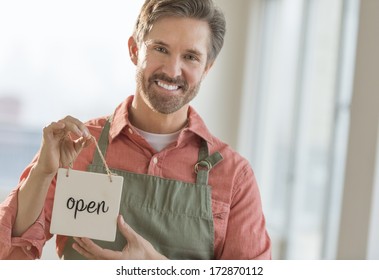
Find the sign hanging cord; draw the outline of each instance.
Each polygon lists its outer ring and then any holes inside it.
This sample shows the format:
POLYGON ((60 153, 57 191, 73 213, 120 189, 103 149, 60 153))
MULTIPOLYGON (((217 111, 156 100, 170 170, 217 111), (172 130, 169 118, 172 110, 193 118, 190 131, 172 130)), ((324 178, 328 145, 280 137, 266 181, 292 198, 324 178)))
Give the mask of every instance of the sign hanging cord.
MULTIPOLYGON (((103 155, 96 139, 94 136, 91 136, 95 143, 97 149, 99 153, 101 160, 102 160, 106 170, 108 176, 110 180, 111 183, 112 181, 112 177, 113 173, 110 170, 103 155)), ((73 165, 71 162, 68 168, 66 176, 69 177, 69 170, 72 169, 73 165)))

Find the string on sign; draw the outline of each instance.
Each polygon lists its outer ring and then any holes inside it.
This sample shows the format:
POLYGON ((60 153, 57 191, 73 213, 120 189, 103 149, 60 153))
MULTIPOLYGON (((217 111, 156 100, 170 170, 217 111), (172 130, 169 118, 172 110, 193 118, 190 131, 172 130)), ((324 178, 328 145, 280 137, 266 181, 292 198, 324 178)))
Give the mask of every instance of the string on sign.
MULTIPOLYGON (((103 163, 106 170, 108 176, 110 180, 111 183, 112 181, 112 177, 113 173, 110 170, 103 155, 96 139, 94 136, 91 136, 95 143, 97 149, 99 153, 101 159, 103 163)), ((73 163, 71 162, 67 170, 66 176, 69 177, 69 172, 73 167, 73 163)))

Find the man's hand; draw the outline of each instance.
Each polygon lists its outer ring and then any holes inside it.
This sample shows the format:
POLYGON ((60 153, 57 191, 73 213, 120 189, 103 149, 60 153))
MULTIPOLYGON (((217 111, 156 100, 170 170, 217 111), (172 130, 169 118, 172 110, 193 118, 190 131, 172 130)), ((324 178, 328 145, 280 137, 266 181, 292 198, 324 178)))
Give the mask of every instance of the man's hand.
POLYGON ((115 251, 107 249, 104 249, 97 245, 91 240, 87 238, 73 238, 77 242, 73 244, 73 248, 79 253, 88 259, 115 260, 121 259, 132 260, 161 260, 168 259, 156 251, 152 245, 146 240, 138 234, 126 223, 121 215, 119 215, 117 222, 120 231, 127 240, 127 244, 122 251, 115 251))
POLYGON ((35 168, 42 174, 51 175, 55 175, 59 167, 67 167, 74 161, 82 149, 90 144, 93 140, 88 130, 82 122, 68 115, 67 117, 57 122, 53 122, 44 128, 42 145, 38 161, 35 168))

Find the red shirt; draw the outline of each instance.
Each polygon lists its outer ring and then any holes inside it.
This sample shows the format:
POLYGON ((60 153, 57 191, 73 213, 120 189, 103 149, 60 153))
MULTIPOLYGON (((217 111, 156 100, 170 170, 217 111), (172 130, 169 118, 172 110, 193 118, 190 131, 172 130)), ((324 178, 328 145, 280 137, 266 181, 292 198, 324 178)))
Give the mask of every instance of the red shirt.
MULTIPOLYGON (((254 174, 247 160, 242 157, 228 146, 210 133, 202 120, 192 107, 189 108, 188 119, 188 124, 181 132, 177 141, 159 152, 155 151, 132 127, 128 118, 128 109, 134 97, 130 97, 116 108, 109 134, 109 145, 106 155, 106 161, 111 168, 168 178, 194 183, 196 179, 194 166, 198 160, 198 155, 201 139, 207 140, 210 154, 218 151, 225 159, 210 171, 209 184, 212 188, 212 208, 214 223, 214 255, 216 259, 271 259, 271 242, 266 230, 265 219, 262 210, 260 194, 254 174)), ((35 159, 22 174, 19 185, 0 206, 0 259, 31 259, 40 258, 44 243, 53 236, 49 232, 55 186, 55 179, 49 190, 43 211, 35 223, 20 237, 12 237, 12 227, 14 223, 17 211, 17 193, 22 181, 26 179, 35 159)), ((93 155, 96 148, 92 145, 81 152, 74 165, 74 169, 85 170, 92 161, 93 155)), ((106 121, 106 117, 90 120, 87 124, 91 134, 98 138, 106 121)), ((57 255, 61 256, 67 237, 57 235, 57 255)))

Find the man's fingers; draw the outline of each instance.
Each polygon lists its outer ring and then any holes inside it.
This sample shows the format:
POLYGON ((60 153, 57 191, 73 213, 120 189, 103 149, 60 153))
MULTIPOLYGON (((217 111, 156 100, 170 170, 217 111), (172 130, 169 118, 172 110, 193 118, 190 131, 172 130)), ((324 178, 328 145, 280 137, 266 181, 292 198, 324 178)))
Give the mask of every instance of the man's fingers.
POLYGON ((93 255, 84 248, 83 245, 84 245, 79 238, 74 238, 76 242, 77 243, 73 243, 72 248, 78 252, 80 254, 86 258, 91 260, 95 259, 94 255, 93 255))
POLYGON ((52 130, 52 131, 64 129, 65 125, 63 122, 52 122, 51 124, 45 127, 45 129, 52 130))
POLYGON ((63 137, 64 133, 65 124, 61 122, 52 122, 51 124, 44 127, 43 129, 43 133, 44 137, 49 137, 54 136, 58 134, 62 134, 63 137))
POLYGON ((120 251, 114 251, 107 249, 103 249, 88 238, 80 238, 74 237, 74 239, 76 243, 73 244, 73 248, 79 253, 85 257, 89 259, 121 259, 122 255, 120 251))
POLYGON ((61 138, 68 136, 70 134, 77 136, 74 138, 78 138, 82 137, 87 140, 91 140, 92 137, 88 129, 82 122, 75 118, 70 116, 68 116, 56 122, 53 122, 49 125, 44 128, 43 131, 44 134, 48 139, 52 137, 56 137, 61 138))
POLYGON ((76 151, 81 151, 81 149, 88 147, 88 146, 94 142, 94 141, 93 137, 89 138, 89 139, 82 137, 80 137, 80 138, 75 141, 74 140, 75 146, 76 151))
POLYGON ((76 136, 81 137, 82 137, 89 140, 91 137, 91 135, 87 127, 79 120, 75 118, 70 116, 66 116, 65 118, 59 121, 65 124, 65 127, 68 132, 71 132, 75 134, 76 136))
POLYGON ((118 227, 120 231, 126 239, 129 242, 133 242, 135 239, 137 235, 137 234, 125 221, 122 215, 119 215, 117 221, 118 223, 118 227))

